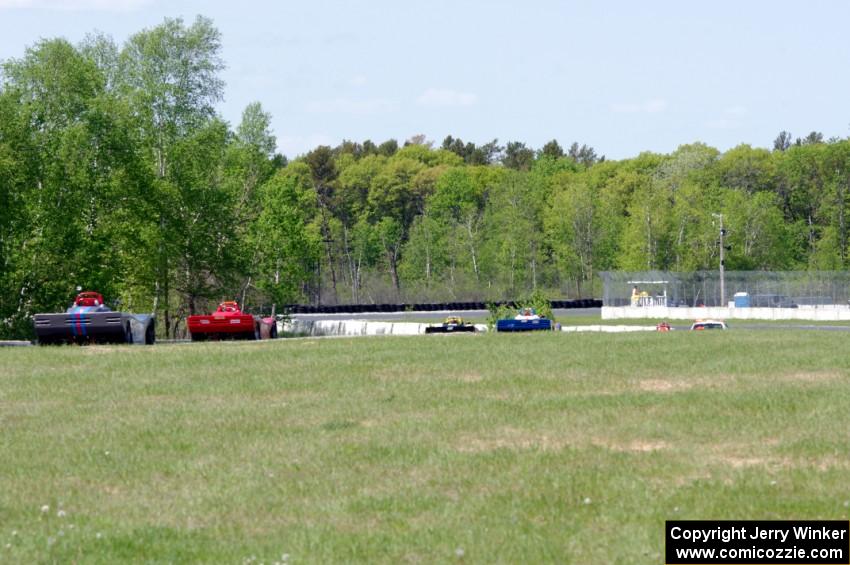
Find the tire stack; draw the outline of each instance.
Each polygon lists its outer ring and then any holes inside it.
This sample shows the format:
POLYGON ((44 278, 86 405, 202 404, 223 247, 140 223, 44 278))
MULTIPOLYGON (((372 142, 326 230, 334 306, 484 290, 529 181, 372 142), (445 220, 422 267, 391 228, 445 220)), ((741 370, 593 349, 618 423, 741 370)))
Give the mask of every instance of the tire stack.
MULTIPOLYGON (((336 305, 308 305, 294 304, 285 306, 285 311, 291 314, 348 314, 371 313, 387 313, 411 311, 418 312, 486 310, 488 302, 452 302, 450 303, 393 304, 358 304, 336 305)), ((575 300, 551 300, 552 309, 601 308, 602 300, 593 299, 579 299, 575 300)), ((513 301, 500 301, 492 304, 516 308, 517 304, 513 301)))

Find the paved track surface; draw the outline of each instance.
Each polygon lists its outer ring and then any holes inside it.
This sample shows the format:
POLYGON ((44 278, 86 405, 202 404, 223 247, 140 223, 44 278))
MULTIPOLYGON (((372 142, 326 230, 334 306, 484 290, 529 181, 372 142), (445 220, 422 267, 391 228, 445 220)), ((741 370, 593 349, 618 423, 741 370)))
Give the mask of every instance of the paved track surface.
MULTIPOLYGON (((292 317, 317 320, 362 320, 385 321, 420 320, 424 323, 442 320, 451 315, 456 315, 469 318, 478 317, 485 317, 490 313, 485 310, 476 310, 472 311, 414 312, 347 314, 299 314, 292 317)), ((850 331, 850 324, 845 325, 787 324, 757 324, 741 321, 732 320, 728 322, 731 330, 738 329, 773 330, 795 330, 850 331)), ((602 311, 598 308, 584 308, 580 309, 554 309, 554 316, 565 325, 569 325, 569 318, 593 316, 600 317, 602 311)), ((0 347, 9 346, 27 346, 32 344, 26 341, 0 341, 0 347)), ((157 344, 188 344, 193 342, 187 339, 166 340, 158 339, 157 344)), ((670 324, 673 329, 680 331, 690 329, 690 323, 684 324, 670 324)), ((242 341, 233 343, 246 343, 242 341)))
MULTIPOLYGON (((327 314, 295 314, 292 318, 319 320, 357 320, 380 321, 413 321, 420 320, 424 323, 443 320, 447 317, 453 315, 469 318, 486 318, 490 313, 486 310, 474 310, 470 311, 406 312, 382 313, 349 313, 327 314)), ((795 324, 765 323, 760 324, 742 320, 728 320, 730 329, 756 329, 760 330, 783 329, 817 330, 834 331, 850 331, 850 324, 844 325, 795 324)), ((601 308, 579 308, 577 309, 557 309, 553 310, 555 318, 564 325, 570 325, 569 318, 582 317, 597 317, 601 322, 601 308)), ((675 330, 689 330, 692 323, 678 320, 670 324, 675 330)))

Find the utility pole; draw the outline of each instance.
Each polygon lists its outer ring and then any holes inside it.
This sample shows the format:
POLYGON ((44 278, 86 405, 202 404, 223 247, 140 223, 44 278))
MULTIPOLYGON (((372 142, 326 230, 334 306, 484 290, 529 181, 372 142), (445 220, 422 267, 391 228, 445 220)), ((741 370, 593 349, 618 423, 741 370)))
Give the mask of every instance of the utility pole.
POLYGON ((725 234, 725 230, 723 226, 723 215, 720 213, 720 263, 719 267, 720 273, 720 282, 721 306, 726 307, 725 292, 725 260, 724 256, 725 252, 724 238, 725 234))
POLYGON ((725 293, 725 251, 724 236, 726 235, 726 231, 723 226, 723 214, 713 214, 711 215, 719 219, 719 244, 720 248, 719 259, 720 289, 720 306, 724 307, 726 306, 725 293))

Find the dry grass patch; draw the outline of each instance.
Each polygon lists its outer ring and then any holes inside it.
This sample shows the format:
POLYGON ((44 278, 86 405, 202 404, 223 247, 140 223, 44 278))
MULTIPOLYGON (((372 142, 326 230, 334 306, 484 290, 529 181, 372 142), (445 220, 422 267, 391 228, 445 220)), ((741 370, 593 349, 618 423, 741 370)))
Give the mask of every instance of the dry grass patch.
POLYGON ((83 355, 91 356, 94 355, 106 355, 113 354, 117 352, 122 352, 129 353, 134 350, 129 349, 127 345, 97 345, 95 346, 78 346, 83 355))
POLYGON ((776 469, 787 469, 794 466, 793 459, 775 454, 772 448, 779 444, 770 440, 766 442, 754 439, 752 444, 742 443, 718 443, 701 446, 693 456, 719 466, 734 469, 741 469, 753 467, 762 467, 776 469))
POLYGON ((375 369, 370 373, 370 377, 383 383, 406 382, 415 382, 427 378, 434 378, 433 374, 420 371, 413 370, 409 367, 397 366, 396 367, 375 369))
POLYGON ((641 391, 659 393, 669 393, 687 390, 693 387, 693 383, 686 381, 679 381, 656 379, 646 379, 638 382, 638 387, 641 391))
POLYGON ((556 451, 568 446, 575 446, 574 442, 567 437, 555 436, 530 430, 524 430, 511 427, 504 427, 491 436, 485 437, 466 435, 461 438, 456 446, 457 451, 464 453, 485 453, 501 449, 518 450, 531 450, 556 451))
POLYGON ((688 391, 694 389, 714 389, 727 388, 740 383, 740 377, 729 374, 716 374, 718 375, 691 377, 669 378, 664 379, 654 378, 640 380, 637 384, 637 389, 643 392, 662 393, 674 393, 688 391))
POLYGON ((596 439, 591 441, 592 445, 613 451, 627 453, 645 453, 666 450, 671 447, 669 443, 661 440, 644 440, 638 439, 626 442, 616 442, 614 441, 596 439))
POLYGON ((454 372, 444 372, 424 371, 416 370, 407 366, 402 367, 394 367, 390 369, 379 369, 375 370, 371 373, 371 377, 384 383, 401 382, 415 382, 424 380, 433 381, 438 380, 443 381, 467 383, 479 383, 485 380, 485 376, 476 371, 454 372))
POLYGON ((477 383, 483 381, 484 377, 480 373, 476 372, 469 372, 453 375, 449 375, 449 380, 455 380, 466 383, 477 383))
POLYGON ((833 371, 815 371, 811 372, 800 372, 780 374, 776 376, 782 381, 792 383, 796 382, 803 383, 823 383, 843 379, 850 381, 850 375, 843 374, 833 371))
POLYGON ((797 467, 813 467, 823 472, 835 469, 845 470, 850 469, 850 460, 845 458, 841 458, 835 455, 829 455, 831 456, 820 457, 816 459, 803 459, 797 461, 797 467))
POLYGON ((572 431, 568 434, 519 429, 511 427, 500 428, 497 433, 484 437, 466 435, 456 445, 457 450, 464 453, 483 453, 503 449, 517 451, 526 450, 557 451, 567 448, 586 448, 593 447, 621 453, 646 453, 669 449, 670 443, 659 440, 636 439, 630 440, 617 440, 597 436, 590 438, 579 432, 572 431))

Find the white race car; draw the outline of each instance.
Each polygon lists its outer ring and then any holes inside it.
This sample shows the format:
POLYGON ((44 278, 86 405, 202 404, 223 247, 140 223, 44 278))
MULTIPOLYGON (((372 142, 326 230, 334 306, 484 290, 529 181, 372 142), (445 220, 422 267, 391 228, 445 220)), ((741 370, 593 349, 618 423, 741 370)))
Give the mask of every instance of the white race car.
POLYGON ((690 329, 693 330, 724 330, 728 329, 728 328, 725 322, 720 320, 696 320, 692 325, 690 329))
POLYGON ((524 308, 513 318, 516 320, 538 320, 542 317, 536 313, 535 309, 531 308, 524 308))

